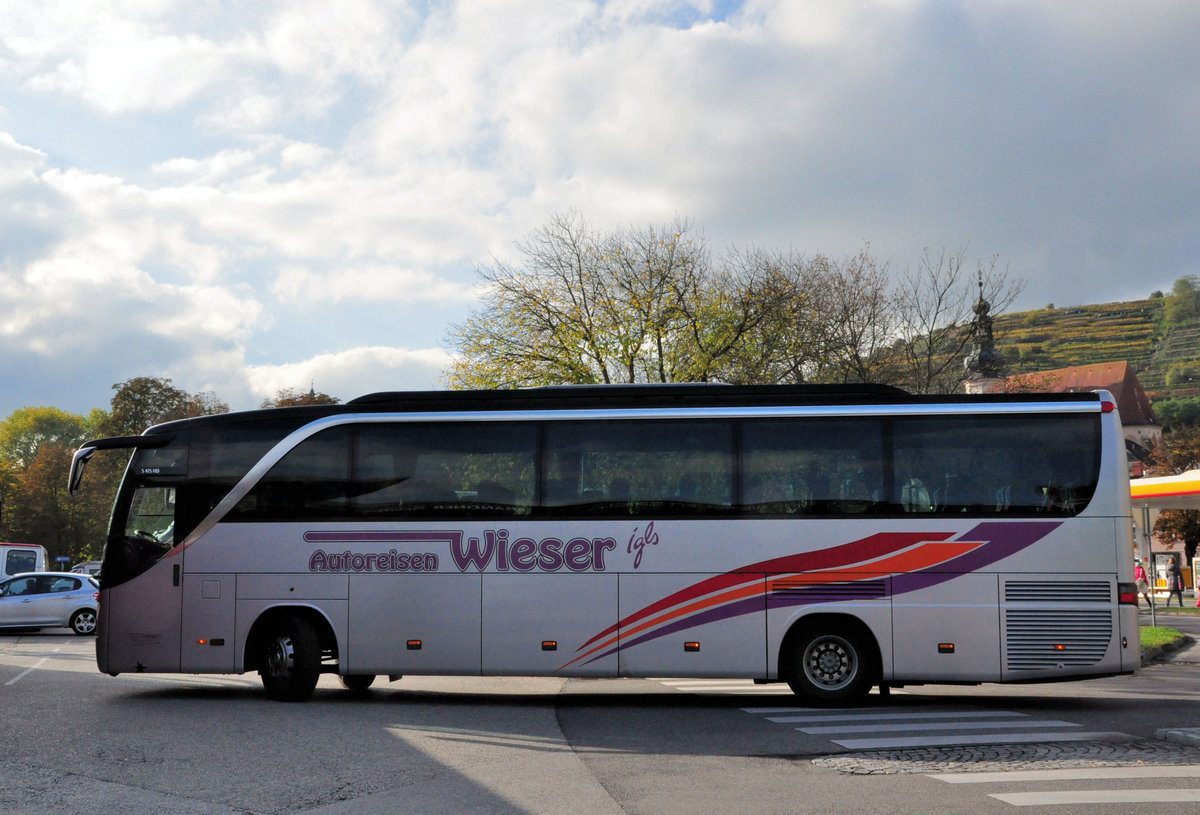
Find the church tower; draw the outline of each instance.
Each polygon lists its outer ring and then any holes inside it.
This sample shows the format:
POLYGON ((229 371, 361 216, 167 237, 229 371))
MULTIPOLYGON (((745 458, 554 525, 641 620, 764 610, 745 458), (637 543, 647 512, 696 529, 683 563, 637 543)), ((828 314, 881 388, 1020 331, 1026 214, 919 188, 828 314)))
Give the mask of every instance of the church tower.
POLYGON ((971 325, 972 339, 970 351, 964 359, 964 366, 969 375, 965 382, 966 392, 970 394, 997 392, 1003 388, 1005 380, 1003 373, 1006 367, 1006 361, 1001 353, 994 347, 993 320, 989 313, 991 305, 984 299, 982 273, 979 274, 979 297, 974 307, 975 317, 971 325))

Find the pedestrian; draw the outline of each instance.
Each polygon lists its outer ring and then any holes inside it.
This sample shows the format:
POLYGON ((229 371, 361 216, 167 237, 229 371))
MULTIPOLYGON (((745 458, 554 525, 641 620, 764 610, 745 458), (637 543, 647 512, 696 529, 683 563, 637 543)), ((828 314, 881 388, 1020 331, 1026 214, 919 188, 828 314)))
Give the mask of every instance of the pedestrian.
POLYGON ((1182 595, 1184 583, 1182 573, 1180 567, 1178 555, 1174 555, 1167 570, 1167 582, 1168 596, 1166 607, 1170 606, 1171 597, 1177 595, 1180 609, 1182 606, 1182 595))
POLYGON ((1148 606, 1153 606, 1152 600, 1149 594, 1149 585, 1147 573, 1139 558, 1135 563, 1135 577, 1137 592, 1145 599, 1148 606))

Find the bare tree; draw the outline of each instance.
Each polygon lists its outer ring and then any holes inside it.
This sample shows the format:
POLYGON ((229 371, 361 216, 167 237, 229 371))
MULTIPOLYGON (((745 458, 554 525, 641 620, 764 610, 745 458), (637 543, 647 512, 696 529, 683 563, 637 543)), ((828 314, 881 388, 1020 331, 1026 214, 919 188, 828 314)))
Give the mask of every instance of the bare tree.
POLYGON ((681 219, 668 226, 597 233, 577 213, 553 216, 547 225, 516 245, 525 260, 519 267, 502 262, 477 270, 485 288, 483 307, 451 331, 446 340, 459 352, 445 379, 453 387, 508 387, 560 383, 729 381, 730 374, 751 375, 730 363, 774 310, 767 300, 771 285, 747 269, 714 268, 704 237, 692 235, 692 224, 681 219))
MULTIPOLYGON (((445 377, 451 387, 515 387, 555 383, 716 382, 744 383, 865 382, 900 384, 920 392, 955 387, 962 379, 962 353, 971 337, 967 329, 975 298, 974 282, 964 272, 965 250, 934 255, 927 250, 916 268, 891 284, 887 264, 878 263, 867 244, 858 254, 842 260, 757 249, 731 249, 715 263, 706 242, 685 219, 666 226, 598 233, 577 213, 558 214, 516 246, 524 261, 517 265, 501 261, 477 270, 485 289, 481 308, 449 331, 446 340, 458 352, 445 377)), ((1011 303, 1023 284, 1010 282, 995 260, 978 265, 983 293, 1001 308, 1011 303)))
POLYGON ((998 269, 998 257, 978 262, 976 276, 965 272, 964 263, 967 251, 964 247, 952 253, 943 248, 935 254, 926 248, 915 269, 909 270, 898 279, 896 293, 897 332, 902 341, 897 344, 897 382, 917 393, 958 391, 966 375, 962 362, 971 338, 972 316, 978 297, 988 301, 993 312, 1002 311, 1012 303, 1024 288, 1025 280, 1009 278, 1009 268, 998 269))

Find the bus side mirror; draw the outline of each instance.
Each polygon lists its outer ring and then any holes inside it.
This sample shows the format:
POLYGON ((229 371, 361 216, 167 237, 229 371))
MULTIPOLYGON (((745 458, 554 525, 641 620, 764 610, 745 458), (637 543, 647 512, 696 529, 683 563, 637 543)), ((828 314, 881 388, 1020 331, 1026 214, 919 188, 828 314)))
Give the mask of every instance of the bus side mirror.
POLYGON ((73 496, 78 493, 83 477, 83 473, 87 463, 96 451, 96 447, 82 447, 74 453, 71 465, 68 481, 68 488, 69 494, 73 496))

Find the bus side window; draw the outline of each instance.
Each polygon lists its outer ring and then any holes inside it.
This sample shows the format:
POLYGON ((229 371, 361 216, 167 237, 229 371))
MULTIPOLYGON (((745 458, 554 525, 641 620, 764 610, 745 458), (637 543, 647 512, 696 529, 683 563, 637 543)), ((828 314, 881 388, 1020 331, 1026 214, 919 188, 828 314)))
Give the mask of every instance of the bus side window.
POLYGON ((716 514, 729 512, 733 499, 733 432, 731 422, 696 421, 615 421, 555 422, 545 425, 545 494, 542 504, 550 514, 610 517, 716 514))
POLYGON ((801 512, 822 515, 852 515, 890 511, 885 494, 882 423, 872 419, 805 419, 748 420, 742 424, 742 471, 741 508, 743 513, 777 515, 801 512))
POLYGON ((528 514, 532 509, 536 484, 534 461, 536 450, 536 426, 526 423, 393 423, 364 424, 358 431, 352 504, 356 515, 453 518, 497 517, 528 514))

